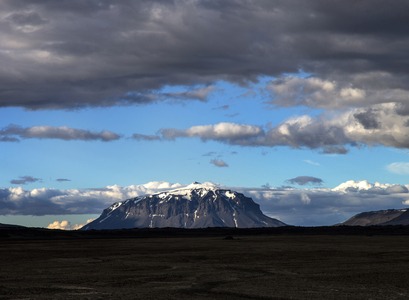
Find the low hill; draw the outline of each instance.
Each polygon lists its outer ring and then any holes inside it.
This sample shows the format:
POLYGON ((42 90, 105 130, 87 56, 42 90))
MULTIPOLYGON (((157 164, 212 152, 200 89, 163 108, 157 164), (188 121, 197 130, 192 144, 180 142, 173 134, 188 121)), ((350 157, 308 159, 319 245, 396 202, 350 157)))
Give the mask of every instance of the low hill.
POLYGON ((387 209, 389 210, 384 210, 365 212, 360 213, 352 217, 346 221, 340 225, 355 226, 371 226, 378 225, 376 226, 393 225, 409 225, 409 209, 387 209))

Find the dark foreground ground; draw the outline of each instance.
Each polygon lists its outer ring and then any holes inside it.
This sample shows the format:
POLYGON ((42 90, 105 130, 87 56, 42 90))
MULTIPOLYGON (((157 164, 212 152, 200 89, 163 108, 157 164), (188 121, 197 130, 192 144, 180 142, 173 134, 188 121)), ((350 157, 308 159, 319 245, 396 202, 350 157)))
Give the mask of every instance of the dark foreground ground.
POLYGON ((380 234, 356 231, 345 235, 335 229, 320 231, 316 234, 312 231, 250 234, 245 232, 216 230, 208 232, 180 231, 173 233, 162 231, 143 231, 140 235, 122 232, 85 234, 74 233, 40 234, 36 236, 12 231, 4 231, 0 240, 0 299, 409 299, 409 236, 401 229, 400 233, 380 234))

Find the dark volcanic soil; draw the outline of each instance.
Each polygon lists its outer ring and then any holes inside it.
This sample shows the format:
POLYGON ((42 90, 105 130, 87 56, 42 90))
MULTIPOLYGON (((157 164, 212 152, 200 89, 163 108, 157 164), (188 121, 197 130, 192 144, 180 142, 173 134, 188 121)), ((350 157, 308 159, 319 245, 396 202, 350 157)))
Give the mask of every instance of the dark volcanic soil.
POLYGON ((409 236, 269 235, 247 236, 228 238, 218 236, 134 238, 83 238, 38 240, 6 239, 0 240, 0 299, 409 299, 409 236))

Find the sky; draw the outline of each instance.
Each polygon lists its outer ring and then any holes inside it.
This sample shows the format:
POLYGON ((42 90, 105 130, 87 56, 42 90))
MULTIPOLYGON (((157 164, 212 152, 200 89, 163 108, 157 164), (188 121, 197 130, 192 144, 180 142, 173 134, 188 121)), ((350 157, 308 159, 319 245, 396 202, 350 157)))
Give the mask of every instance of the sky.
POLYGON ((140 195, 207 181, 242 192, 254 199, 266 214, 293 225, 329 225, 341 222, 362 211, 409 207, 409 24, 409 3, 405 1, 293 1, 207 0, 163 1, 2 0, 0 4, 0 216, 0 222, 42 227, 73 229, 96 217, 113 202, 140 195))

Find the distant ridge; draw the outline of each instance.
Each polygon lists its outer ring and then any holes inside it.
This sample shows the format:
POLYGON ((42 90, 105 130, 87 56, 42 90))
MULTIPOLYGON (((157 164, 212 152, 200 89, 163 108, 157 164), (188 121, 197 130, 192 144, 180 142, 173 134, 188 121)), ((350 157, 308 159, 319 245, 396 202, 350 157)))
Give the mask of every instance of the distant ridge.
POLYGON ((257 204, 250 198, 240 193, 226 189, 222 189, 211 183, 201 183, 195 182, 187 187, 145 196, 138 197, 115 203, 103 211, 102 215, 92 222, 84 226, 81 230, 102 229, 145 228, 162 228, 166 227, 181 228, 231 227, 240 228, 273 227, 283 226, 287 224, 264 215, 257 204))
POLYGON ((357 226, 394 225, 409 225, 409 209, 389 209, 388 210, 384 210, 365 212, 360 213, 352 217, 346 221, 340 224, 342 225, 353 226, 357 226))
POLYGON ((6 224, 0 223, 0 228, 4 229, 5 228, 25 228, 22 226, 18 225, 6 224))

